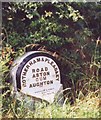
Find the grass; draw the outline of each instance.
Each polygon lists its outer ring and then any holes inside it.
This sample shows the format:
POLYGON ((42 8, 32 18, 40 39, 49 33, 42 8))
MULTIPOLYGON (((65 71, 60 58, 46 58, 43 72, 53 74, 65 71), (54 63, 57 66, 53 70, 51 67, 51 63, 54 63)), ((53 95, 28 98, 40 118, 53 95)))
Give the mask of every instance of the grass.
POLYGON ((2 116, 0 117, 7 118, 101 118, 101 108, 100 110, 101 105, 99 96, 98 92, 100 91, 95 91, 97 92, 90 92, 88 95, 81 98, 77 98, 75 104, 71 105, 70 104, 67 100, 67 102, 65 101, 63 105, 60 105, 54 102, 53 104, 47 104, 44 102, 41 103, 37 102, 36 102, 34 107, 36 107, 32 109, 27 107, 26 106, 24 101, 20 101, 12 98, 13 97, 6 99, 2 99, 4 104, 5 104, 4 108, 2 110, 2 116))
MULTIPOLYGON (((43 101, 42 103, 36 102, 33 106, 31 105, 32 108, 28 107, 28 106, 26 107, 27 102, 26 104, 25 100, 21 101, 14 98, 14 96, 10 95, 9 97, 8 93, 12 90, 5 90, 7 91, 0 95, 0 118, 101 118, 101 105, 100 92, 98 82, 96 81, 97 79, 94 80, 94 76, 92 76, 90 82, 89 82, 87 78, 87 83, 81 87, 83 88, 87 88, 88 93, 87 93, 85 97, 82 92, 83 91, 79 92, 79 93, 78 97, 73 105, 70 105, 70 102, 68 102, 68 99, 64 101, 64 104, 62 105, 57 104, 57 102, 55 102, 52 104, 48 104, 43 101), (93 91, 89 89, 91 89, 92 87, 93 91)), ((10 87, 8 88, 13 87, 8 84, 5 83, 5 78, 7 78, 7 74, 3 74, 9 71, 9 69, 6 65, 7 61, 8 62, 9 55, 7 52, 5 60, 1 60, 2 68, 0 66, 0 71, 2 72, 2 76, 1 74, 0 77, 5 76, 2 81, 2 86, 1 84, 0 89, 10 87)), ((28 101, 30 104, 30 99, 28 101)), ((93 63, 95 63, 94 61, 93 63)))

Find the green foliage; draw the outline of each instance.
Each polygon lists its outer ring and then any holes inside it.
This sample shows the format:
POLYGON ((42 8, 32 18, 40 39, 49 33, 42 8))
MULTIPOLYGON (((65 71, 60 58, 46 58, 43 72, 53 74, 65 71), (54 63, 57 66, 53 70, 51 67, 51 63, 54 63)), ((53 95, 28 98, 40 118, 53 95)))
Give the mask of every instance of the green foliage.
POLYGON ((93 93, 94 98, 90 99, 87 95, 87 102, 85 101, 86 97, 83 102, 79 97, 86 95, 90 92, 94 92, 99 89, 99 77, 98 72, 101 68, 101 9, 101 3, 99 2, 94 3, 70 2, 65 2, 63 3, 55 1, 49 2, 23 2, 19 3, 11 2, 2 2, 2 38, 3 42, 2 46, 3 46, 1 54, 3 58, 0 58, 2 67, 2 79, 3 87, 1 84, 0 88, 4 90, 1 96, 3 100, 3 105, 2 107, 3 115, 8 114, 6 116, 20 118, 18 117, 25 118, 43 118, 47 117, 52 118, 68 118, 72 117, 73 118, 82 117, 97 118, 100 116, 98 111, 99 109, 92 104, 93 102, 96 104, 95 102, 99 96, 93 93), (10 68, 14 59, 24 53, 24 48, 27 44, 38 43, 46 46, 52 50, 57 52, 61 56, 65 59, 66 63, 61 66, 65 71, 61 74, 65 77, 65 82, 66 88, 71 81, 71 85, 76 95, 73 95, 77 101, 76 100, 76 105, 72 106, 67 102, 64 106, 50 105, 46 107, 43 103, 33 112, 28 109, 24 108, 24 101, 21 102, 17 100, 14 100, 13 96, 10 95, 12 87, 11 82, 9 75, 10 68))

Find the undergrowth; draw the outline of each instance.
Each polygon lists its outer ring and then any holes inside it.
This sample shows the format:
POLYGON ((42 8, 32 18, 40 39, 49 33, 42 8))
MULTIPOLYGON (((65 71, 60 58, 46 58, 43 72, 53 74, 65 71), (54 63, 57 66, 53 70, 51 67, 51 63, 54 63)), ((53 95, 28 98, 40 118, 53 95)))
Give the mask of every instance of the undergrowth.
MULTIPOLYGON (((75 101, 74 104, 71 105, 68 97, 64 99, 64 101, 63 105, 60 105, 56 102, 52 103, 54 104, 49 104, 43 101, 41 102, 36 102, 28 107, 27 103, 28 104, 30 104, 30 97, 26 104, 26 100, 25 99, 21 100, 16 99, 14 95, 12 93, 12 82, 9 76, 9 73, 11 65, 13 60, 9 58, 12 57, 9 55, 13 54, 15 58, 20 55, 24 53, 23 49, 19 49, 19 51, 15 53, 11 47, 12 46, 5 46, 7 47, 3 48, 2 54, 1 63, 0 69, 1 73, 0 75, 2 79, 2 82, 0 86, 0 90, 2 90, 2 94, 0 96, 0 109, 1 113, 0 114, 0 118, 101 118, 101 111, 100 88, 100 81, 99 83, 100 78, 97 77, 99 76, 94 76, 92 73, 92 75, 88 80, 86 76, 87 82, 86 81, 83 85, 81 90, 80 88, 78 95, 75 97, 75 101), (86 90, 87 93, 85 94, 83 93, 83 89, 86 90)), ((96 56, 96 51, 97 45, 95 48, 95 52, 94 59, 91 63, 91 67, 95 65, 99 68, 100 68, 100 65, 99 60, 97 63, 96 56)))
POLYGON ((2 117, 5 118, 101 118, 101 108, 100 101, 99 97, 100 97, 98 93, 100 91, 95 91, 97 92, 90 92, 87 96, 80 98, 82 99, 77 98, 75 104, 73 105, 69 105, 71 104, 67 101, 65 101, 63 105, 60 105, 54 102, 53 104, 48 104, 44 102, 40 102, 42 103, 36 102, 33 106, 33 108, 26 106, 26 102, 24 100, 22 101, 17 100, 12 98, 12 97, 7 98, 3 98, 2 101, 5 105, 2 109, 2 117))

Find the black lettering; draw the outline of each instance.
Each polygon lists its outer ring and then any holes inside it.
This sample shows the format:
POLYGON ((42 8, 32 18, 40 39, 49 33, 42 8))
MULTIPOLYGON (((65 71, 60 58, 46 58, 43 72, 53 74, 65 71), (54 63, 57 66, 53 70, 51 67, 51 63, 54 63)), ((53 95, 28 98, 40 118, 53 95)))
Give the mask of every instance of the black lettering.
POLYGON ((42 58, 42 61, 44 61, 44 58, 42 58))
POLYGON ((56 78, 56 80, 59 81, 59 75, 57 73, 56 78))
POLYGON ((27 78, 24 76, 22 76, 22 79, 27 78))
POLYGON ((25 76, 26 76, 26 73, 28 72, 26 72, 21 73, 25 76))
POLYGON ((58 71, 55 71, 56 74, 58 74, 58 71))
POLYGON ((34 59, 33 61, 34 65, 36 62, 34 59))
POLYGON ((59 78, 55 79, 58 81, 59 81, 59 78))
POLYGON ((38 77, 37 79, 36 77, 36 81, 39 81, 38 77))
POLYGON ((40 82, 40 86, 42 87, 43 86, 43 82, 40 82))
POLYGON ((26 80, 22 80, 22 83, 26 83, 26 80))
POLYGON ((38 69, 37 67, 36 72, 39 72, 39 68, 38 69))
POLYGON ((50 72, 47 72, 47 75, 50 75, 50 72))
POLYGON ((37 62, 40 62, 40 58, 37 58, 37 62))
POLYGON ((31 60, 29 63, 30 66, 33 64, 31 60))
POLYGON ((59 78, 59 74, 58 75, 57 73, 56 78, 59 78))
POLYGON ((35 69, 32 69, 32 73, 35 72, 35 69))
POLYGON ((26 85, 27 84, 23 83, 23 87, 26 87, 26 85))
POLYGON ((25 68, 24 67, 24 71, 27 72, 29 70, 25 68))
POLYGON ((45 73, 44 71, 43 76, 46 76, 46 72, 45 73))
POLYGON ((46 85, 46 81, 44 81, 44 85, 46 85))
POLYGON ((50 64, 53 66, 53 62, 54 63, 52 60, 50 64))
POLYGON ((48 62, 49 64, 49 58, 48 60, 46 57, 45 62, 48 62))
POLYGON ((41 72, 44 71, 43 67, 42 69, 41 67, 41 72))
POLYGON ((34 82, 33 87, 36 87, 36 83, 35 84, 34 82))
POLYGON ((26 87, 26 80, 22 80, 22 83, 23 87, 26 87))
POLYGON ((30 84, 29 88, 32 88, 32 84, 30 84))
POLYGON ((47 84, 50 84, 49 80, 48 82, 47 80, 47 84))
POLYGON ((35 75, 34 73, 32 77, 33 77, 34 79, 35 75))
POLYGON ((39 83, 35 83, 37 84, 38 87, 39 85, 39 83))
POLYGON ((55 71, 59 70, 57 69, 59 68, 55 68, 55 71))
POLYGON ((46 76, 42 78, 44 79, 42 80, 46 80, 46 76))
POLYGON ((36 77, 39 77, 39 73, 36 73, 36 77))
POLYGON ((40 76, 42 76, 42 73, 40 73, 40 76))
POLYGON ((53 84, 53 80, 52 81, 51 79, 50 84, 53 84))
POLYGON ((27 66, 25 67, 29 69, 30 66, 29 65, 25 65, 27 66))
POLYGON ((56 66, 54 64, 53 66, 54 70, 56 66))
POLYGON ((49 68, 45 67, 45 71, 48 71, 48 69, 49 68))

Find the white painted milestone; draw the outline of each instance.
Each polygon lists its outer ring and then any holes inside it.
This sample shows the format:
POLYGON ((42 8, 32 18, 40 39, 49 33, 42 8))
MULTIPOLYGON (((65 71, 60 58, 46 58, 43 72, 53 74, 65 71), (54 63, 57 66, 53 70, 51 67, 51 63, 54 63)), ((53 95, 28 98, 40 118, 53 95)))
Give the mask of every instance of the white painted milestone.
MULTIPOLYGON (((44 56, 44 54, 43 51, 41 56, 41 54, 37 56, 37 55, 26 61, 28 62, 24 63, 23 67, 22 67, 19 79, 20 79, 20 84, 21 88, 20 91, 23 95, 24 94, 35 97, 36 98, 42 99, 49 102, 50 103, 52 103, 54 100, 54 98, 57 93, 61 88, 62 86, 60 77, 60 72, 59 68, 57 64, 51 57, 47 56, 46 52, 44 56)), ((29 53, 31 52, 29 52, 28 56, 25 56, 27 57, 32 54, 36 53, 34 52, 29 53)), ((19 72, 19 66, 22 64, 19 64, 18 67, 17 72, 19 72)), ((25 62, 22 59, 21 63, 25 62)), ((25 57, 23 58, 26 59, 25 57)), ((16 77, 18 77, 17 75, 16 77)))

